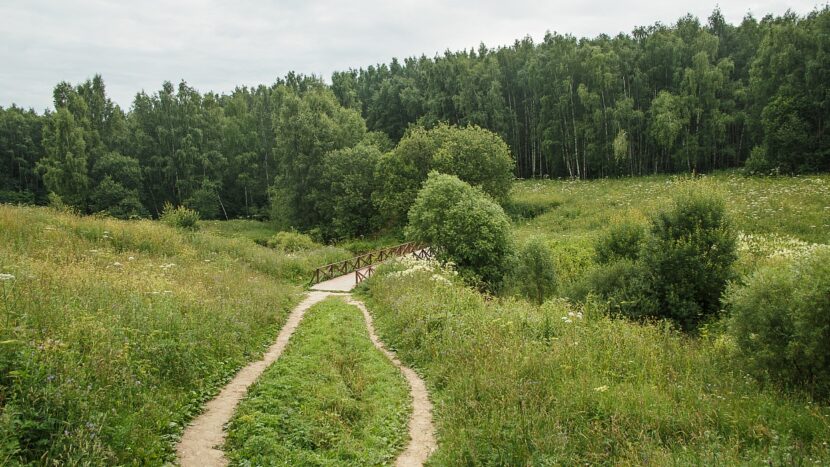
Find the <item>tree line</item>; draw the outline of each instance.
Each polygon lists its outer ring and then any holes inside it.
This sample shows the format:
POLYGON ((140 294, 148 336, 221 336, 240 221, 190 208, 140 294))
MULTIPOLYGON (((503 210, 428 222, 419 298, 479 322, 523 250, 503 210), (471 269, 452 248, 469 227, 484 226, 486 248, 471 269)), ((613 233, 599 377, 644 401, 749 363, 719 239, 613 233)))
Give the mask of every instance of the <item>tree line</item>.
POLYGON ((751 157, 755 170, 809 171, 830 169, 827 134, 823 129, 829 115, 827 48, 829 44, 830 13, 826 7, 801 18, 791 12, 779 17, 767 16, 759 20, 748 14, 739 25, 728 24, 718 9, 703 24, 694 16, 681 17, 674 25, 657 24, 613 37, 602 35, 589 40, 549 32, 539 44, 528 37, 506 47, 450 52, 431 58, 423 56, 333 74, 331 86, 343 106, 360 109, 370 130, 383 131, 395 140, 412 124, 431 126, 440 121, 458 124, 476 124, 496 132, 507 141, 516 160, 517 177, 570 177, 589 178, 684 171, 702 171, 741 166, 751 157))
POLYGON ((0 109, 0 202, 63 203, 85 213, 105 212, 118 217, 158 216, 166 204, 190 206, 206 218, 265 217, 331 239, 402 225, 407 210, 430 170, 450 173, 501 198, 508 190, 500 175, 505 169, 520 177, 600 177, 711 170, 745 165, 755 172, 830 170, 827 138, 830 31, 830 10, 826 7, 802 17, 791 13, 759 20, 748 15, 739 26, 727 24, 717 9, 704 24, 689 15, 668 26, 657 24, 613 37, 582 39, 550 32, 538 45, 528 37, 508 47, 455 52, 334 73, 330 86, 317 77, 291 73, 268 86, 238 88, 229 94, 201 93, 185 83, 165 83, 156 93, 139 92, 126 112, 108 98, 100 75, 80 84, 59 83, 53 90, 54 110, 41 114, 14 106, 0 109))

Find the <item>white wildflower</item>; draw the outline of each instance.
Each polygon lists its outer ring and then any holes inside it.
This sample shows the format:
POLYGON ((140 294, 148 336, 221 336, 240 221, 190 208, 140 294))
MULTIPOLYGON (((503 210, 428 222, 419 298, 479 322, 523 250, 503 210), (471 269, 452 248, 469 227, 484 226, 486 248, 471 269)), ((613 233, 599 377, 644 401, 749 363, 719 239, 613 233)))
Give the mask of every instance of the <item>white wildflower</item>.
POLYGON ((128 261, 134 261, 135 259, 135 257, 131 256, 129 258, 128 256, 128 261))
POLYGON ((8 281, 15 280, 15 276, 11 274, 5 273, 0 273, 0 281, 8 281))
POLYGON ((118 262, 114 262, 113 265, 115 267, 119 268, 123 266, 122 263, 118 262))

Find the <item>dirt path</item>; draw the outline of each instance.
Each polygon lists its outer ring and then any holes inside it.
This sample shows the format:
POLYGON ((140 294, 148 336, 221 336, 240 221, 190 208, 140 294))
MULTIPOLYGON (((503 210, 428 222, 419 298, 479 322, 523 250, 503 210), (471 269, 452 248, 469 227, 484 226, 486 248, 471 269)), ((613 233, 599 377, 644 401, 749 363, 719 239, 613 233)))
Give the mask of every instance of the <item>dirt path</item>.
POLYGON ((247 365, 226 385, 216 397, 205 405, 205 411, 186 428, 180 441, 176 448, 178 461, 182 467, 208 467, 229 465, 227 460, 220 448, 225 440, 225 426, 230 420, 237 406, 245 395, 249 387, 282 353, 307 310, 327 297, 334 295, 344 296, 347 302, 359 308, 363 313, 371 340, 377 349, 382 351, 403 374, 409 384, 413 405, 413 411, 409 421, 410 441, 403 453, 396 460, 395 465, 401 467, 420 466, 437 447, 432 422, 432 409, 424 381, 412 370, 404 366, 393 353, 386 349, 375 333, 371 316, 363 303, 355 299, 348 293, 354 286, 354 275, 350 274, 331 284, 326 284, 327 290, 312 290, 304 300, 291 312, 276 341, 259 361, 247 365))
POLYGON ((395 355, 385 347, 376 334, 373 324, 373 319, 363 303, 348 295, 347 302, 359 308, 363 313, 372 343, 403 373, 410 387, 410 391, 413 402, 413 411, 408 424, 410 441, 403 453, 396 459, 395 465, 399 467, 421 466, 437 447, 432 420, 432 405, 429 399, 425 384, 418 374, 411 369, 403 365, 395 355))
POLYGON ((330 293, 312 291, 290 314, 285 324, 278 335, 276 342, 270 347, 261 360, 252 363, 243 368, 221 391, 215 398, 206 404, 204 412, 186 428, 176 449, 179 462, 184 467, 226 466, 228 461, 219 447, 223 444, 225 437, 224 427, 230 420, 237 405, 245 395, 249 386, 279 357, 287 345, 290 337, 296 329, 307 310, 330 295, 330 293))

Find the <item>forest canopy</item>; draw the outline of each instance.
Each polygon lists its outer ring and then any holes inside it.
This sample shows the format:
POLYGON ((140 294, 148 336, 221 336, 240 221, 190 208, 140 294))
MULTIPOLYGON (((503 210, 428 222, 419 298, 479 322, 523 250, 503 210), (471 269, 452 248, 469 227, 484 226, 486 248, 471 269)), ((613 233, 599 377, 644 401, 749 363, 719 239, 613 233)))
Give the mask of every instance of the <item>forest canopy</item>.
POLYGON ((452 52, 430 58, 423 56, 334 73, 329 84, 317 77, 290 74, 271 85, 238 88, 229 94, 201 93, 187 84, 165 82, 157 93, 137 93, 128 112, 108 99, 101 75, 79 84, 60 83, 53 89, 54 109, 41 114, 15 106, 0 109, 0 202, 44 203, 57 200, 84 213, 105 212, 118 217, 158 216, 165 203, 190 207, 206 218, 266 217, 328 239, 362 235, 384 226, 400 226, 418 188, 394 182, 414 169, 420 184, 431 169, 455 175, 498 198, 506 196, 510 176, 589 178, 714 170, 739 166, 756 173, 798 173, 830 170, 830 140, 824 126, 830 118, 830 60, 830 9, 826 6, 803 17, 792 13, 758 19, 748 14, 738 26, 727 23, 717 9, 705 22, 688 15, 673 24, 638 27, 632 33, 583 39, 549 32, 538 44, 528 37, 509 46, 452 52))

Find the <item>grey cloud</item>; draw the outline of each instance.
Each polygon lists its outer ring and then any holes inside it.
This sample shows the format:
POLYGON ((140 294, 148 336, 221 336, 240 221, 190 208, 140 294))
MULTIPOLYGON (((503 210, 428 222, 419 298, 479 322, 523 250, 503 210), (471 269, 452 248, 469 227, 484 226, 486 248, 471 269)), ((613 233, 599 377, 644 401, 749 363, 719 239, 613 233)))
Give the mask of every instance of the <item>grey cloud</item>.
MULTIPOLYGON (((217 0, 137 1, 76 0, 72 1, 27 0, 5 0, 0 7, 0 105, 16 104, 41 110, 51 105, 51 89, 60 81, 80 82, 97 73, 103 74, 110 96, 126 109, 137 91, 155 92, 164 80, 185 81, 203 91, 228 92, 238 85, 268 83, 292 70, 329 77, 332 71, 363 67, 392 59, 473 47, 482 42, 491 47, 510 44, 528 34, 539 41, 548 30, 580 37, 629 32, 637 25, 647 25, 658 21, 669 24, 688 11, 704 20, 715 7, 716 1, 681 4, 656 0, 600 0, 568 1, 516 0, 509 2, 492 0, 443 2, 436 0, 273 1, 249 0, 226 2, 217 0)), ((803 15, 815 7, 813 1, 758 1, 721 2, 721 8, 728 21, 737 22, 749 11, 758 16, 783 13, 788 7, 803 15)))

